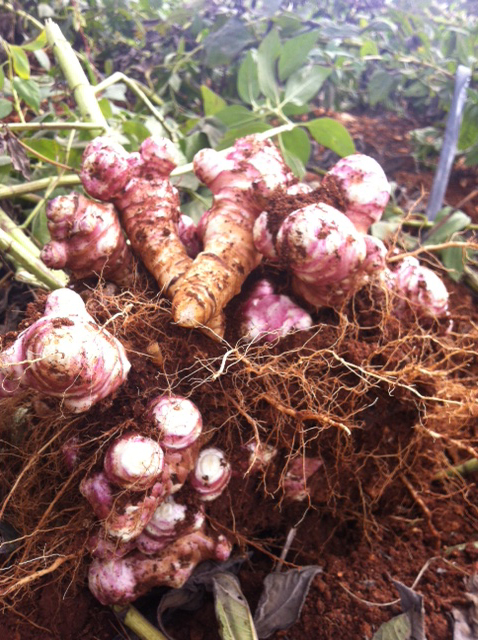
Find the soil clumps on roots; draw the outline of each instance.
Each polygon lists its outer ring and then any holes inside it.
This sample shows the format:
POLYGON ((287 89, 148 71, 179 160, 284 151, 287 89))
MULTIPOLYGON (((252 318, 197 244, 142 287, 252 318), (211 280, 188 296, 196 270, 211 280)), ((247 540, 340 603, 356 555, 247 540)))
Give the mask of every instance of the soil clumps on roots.
MULTIPOLYGON (((107 286, 80 290, 90 314, 124 344, 132 367, 125 385, 85 414, 69 415, 58 401, 26 395, 1 401, 1 518, 9 522, 20 535, 19 546, 0 571, 1 602, 24 631, 20 638, 114 637, 114 623, 100 622, 101 632, 91 630, 91 617, 107 615, 85 595, 84 586, 89 562, 86 541, 98 525, 89 505, 79 494, 79 483, 89 470, 99 466, 110 441, 125 430, 151 435, 153 428, 144 417, 149 400, 162 393, 185 395, 199 407, 204 421, 203 441, 224 448, 233 468, 232 482, 222 496, 208 506, 208 524, 237 545, 237 552, 254 551, 240 575, 246 596, 256 603, 262 578, 273 566, 292 527, 298 528, 285 565, 319 564, 325 571, 316 578, 300 621, 286 637, 337 637, 371 637, 379 624, 391 615, 382 608, 368 608, 346 591, 370 602, 396 599, 387 574, 411 584, 428 558, 442 556, 445 547, 471 540, 478 521, 475 484, 452 468, 477 456, 477 314, 465 289, 452 285, 451 323, 397 319, 390 294, 376 287, 363 289, 339 311, 324 309, 314 315, 314 327, 266 347, 239 341, 234 323, 238 303, 229 305, 227 345, 215 343, 199 332, 182 329, 171 322, 170 303, 157 295, 146 275, 138 275, 133 290, 112 293, 107 286), (76 627, 52 627, 41 603, 50 596, 60 618, 68 619, 67 606, 79 613, 76 627), (302 468, 302 500, 292 500, 284 487, 291 466, 302 468), (65 449, 74 445, 76 461, 72 471, 65 462, 65 449), (320 461, 317 471, 305 481, 307 458, 320 461), (261 458, 266 449, 276 455, 261 458)), ((452 565, 436 562, 447 574, 444 583, 425 579, 424 588, 433 603, 433 593, 445 594, 441 598, 458 598, 465 564, 474 560, 471 550, 452 565)), ((434 606, 428 612, 431 637, 446 638, 445 612, 434 606)), ((207 606, 191 621, 197 638, 214 638, 205 620, 207 606)), ((28 307, 25 325, 39 316, 42 301, 28 307)), ((0 620, 0 637, 14 638, 13 627, 0 620)), ((178 638, 190 638, 189 630, 171 626, 178 638)), ((12 339, 5 336, 2 348, 12 339)))

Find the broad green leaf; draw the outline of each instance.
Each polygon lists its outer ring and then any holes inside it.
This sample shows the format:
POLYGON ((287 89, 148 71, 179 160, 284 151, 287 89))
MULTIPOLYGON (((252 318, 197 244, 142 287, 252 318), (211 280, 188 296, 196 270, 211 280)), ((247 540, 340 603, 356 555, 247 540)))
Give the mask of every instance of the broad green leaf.
POLYGON ((311 31, 297 36, 287 41, 282 47, 279 59, 278 68, 278 74, 281 82, 285 81, 294 71, 298 70, 307 59, 310 51, 314 46, 317 41, 319 35, 319 31, 311 31))
POLYGON ((362 58, 366 56, 373 55, 375 56, 379 54, 378 48, 375 42, 370 40, 368 40, 364 42, 360 48, 359 53, 360 57, 362 58))
POLYGON ((471 104, 465 108, 458 144, 458 149, 463 150, 467 149, 478 142, 478 104, 471 104))
POLYGON ((40 65, 45 71, 49 71, 51 67, 50 59, 45 51, 41 49, 40 49, 33 52, 34 55, 40 65))
POLYGON ((272 127, 266 123, 262 122, 252 122, 244 126, 227 131, 219 144, 216 148, 216 150, 221 150, 233 145, 236 140, 242 137, 256 133, 260 133, 271 129, 272 127))
POLYGON ((310 155, 311 146, 309 137, 307 133, 303 128, 298 127, 290 131, 286 132, 280 135, 280 139, 284 147, 300 159, 303 166, 307 165, 310 155))
POLYGON ((282 155, 287 165, 295 176, 301 180, 304 176, 306 172, 306 169, 301 159, 292 152, 285 148, 284 148, 282 144, 280 146, 282 155))
POLYGON ((0 64, 0 90, 3 90, 5 78, 3 70, 3 68, 0 64))
POLYGON ((122 123, 121 127, 124 134, 133 136, 140 144, 151 135, 147 127, 137 120, 130 120, 122 123))
POLYGON ((407 613, 403 613, 393 618, 389 621, 381 625, 377 632, 373 636, 372 640, 412 640, 411 631, 411 624, 407 613))
POLYGON ((239 581, 235 575, 229 572, 223 572, 215 575, 212 579, 216 616, 219 623, 222 640, 258 640, 252 617, 247 601, 242 593, 239 581))
POLYGON ((26 44, 24 44, 20 47, 24 50, 31 51, 36 51, 45 48, 47 45, 47 40, 45 30, 43 30, 37 37, 36 39, 26 44))
POLYGON ((276 61, 280 54, 281 44, 277 30, 273 29, 265 38, 259 47, 257 56, 259 85, 262 92, 265 96, 271 100, 274 105, 279 103, 279 94, 275 71, 276 61))
POLYGON ((38 84, 32 80, 15 77, 13 80, 14 87, 21 99, 36 112, 38 112, 40 105, 40 90, 38 84))
POLYGON ((242 20, 236 17, 232 17, 220 28, 216 31, 211 33, 204 39, 203 43, 206 54, 206 63, 210 68, 220 65, 229 64, 238 54, 255 40, 250 30, 242 20))
POLYGON ((33 221, 32 226, 32 234, 41 245, 42 246, 46 244, 51 239, 47 224, 47 220, 46 213, 44 205, 42 210, 37 214, 33 221))
POLYGON ((12 111, 13 107, 12 103, 8 100, 0 98, 0 120, 6 118, 12 111))
POLYGON ((28 146, 36 151, 42 155, 52 160, 57 161, 59 152, 59 146, 57 142, 52 139, 48 138, 38 138, 34 139, 30 138, 27 142, 28 146))
POLYGON ((471 222, 471 218, 462 211, 456 211, 444 222, 434 226, 437 228, 432 228, 423 244, 426 245, 443 243, 450 239, 453 234, 461 231, 467 227, 471 222))
POLYGON ((298 105, 302 105, 310 99, 316 96, 325 81, 331 73, 333 69, 317 66, 301 69, 290 76, 286 84, 283 104, 290 103, 298 105))
POLYGON ((282 110, 285 116, 294 116, 307 114, 312 110, 308 104, 296 105, 290 103, 286 105, 285 104, 282 110))
POLYGON ((210 89, 205 85, 201 85, 201 94, 203 101, 204 112, 205 116, 214 116, 218 112, 224 109, 227 105, 226 101, 210 89))
POLYGON ((195 132, 180 141, 180 145, 183 152, 185 156, 188 161, 192 161, 196 153, 203 148, 208 147, 208 140, 206 134, 202 132, 195 132))
POLYGON ((21 47, 14 45, 10 45, 9 49, 12 56, 13 66, 15 72, 19 78, 23 79, 28 80, 30 76, 30 67, 28 59, 26 54, 21 47))
POLYGON ((330 118, 325 117, 310 121, 304 124, 318 143, 330 149, 342 157, 355 153, 355 145, 350 135, 345 127, 338 122, 330 118))
POLYGON ((417 98, 421 97, 425 97, 429 94, 429 90, 427 86, 420 81, 414 81, 403 90, 402 94, 406 97, 413 97, 417 98))
POLYGON ((466 166, 473 166, 478 165, 478 144, 477 142, 467 153, 465 163, 466 166))
POLYGON ((106 98, 102 97, 98 102, 101 111, 103 115, 107 120, 111 118, 113 116, 113 112, 112 110, 110 101, 106 98))
MULTIPOLYGON (((461 247, 451 247, 441 252, 441 261, 448 271, 448 276, 456 282, 462 278, 464 271, 466 259, 466 252, 461 247)), ((457 240, 460 242, 463 240, 459 239, 457 240)))
POLYGON ((225 108, 215 114, 215 117, 228 127, 239 127, 258 120, 256 114, 247 108, 240 105, 232 105, 225 108))
POLYGON ((248 51, 244 59, 239 68, 237 80, 237 91, 242 101, 249 104, 253 104, 258 98, 260 93, 258 75, 258 68, 251 51, 248 51))
POLYGON ((381 70, 378 70, 374 72, 369 81, 368 86, 369 101, 371 106, 375 106, 380 102, 386 99, 391 92, 395 84, 395 77, 389 72, 381 70))

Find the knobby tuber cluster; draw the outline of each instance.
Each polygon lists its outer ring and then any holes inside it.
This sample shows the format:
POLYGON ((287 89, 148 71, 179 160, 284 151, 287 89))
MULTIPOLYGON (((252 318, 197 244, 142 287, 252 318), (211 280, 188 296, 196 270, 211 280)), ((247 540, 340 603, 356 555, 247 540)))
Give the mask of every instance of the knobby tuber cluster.
POLYGON ((115 391, 126 379, 130 366, 123 345, 105 329, 99 327, 88 313, 80 296, 69 289, 59 289, 49 295, 46 303, 45 314, 19 335, 15 343, 0 354, 0 396, 13 395, 25 389, 29 389, 44 395, 61 398, 63 408, 76 412, 86 411, 97 402, 115 391))
POLYGON ((186 581, 199 561, 212 558, 226 560, 232 547, 223 536, 206 535, 205 529, 204 502, 217 498, 225 490, 231 475, 230 466, 223 452, 213 447, 201 449, 202 417, 195 405, 185 398, 177 396, 159 396, 146 409, 145 417, 154 427, 155 438, 131 432, 124 434, 111 443, 103 458, 103 469, 94 471, 82 480, 80 490, 101 522, 99 531, 90 540, 90 547, 94 560, 90 568, 89 585, 94 594, 103 604, 126 603, 145 593, 153 586, 179 587, 186 581), (189 478, 189 490, 180 491, 189 478))

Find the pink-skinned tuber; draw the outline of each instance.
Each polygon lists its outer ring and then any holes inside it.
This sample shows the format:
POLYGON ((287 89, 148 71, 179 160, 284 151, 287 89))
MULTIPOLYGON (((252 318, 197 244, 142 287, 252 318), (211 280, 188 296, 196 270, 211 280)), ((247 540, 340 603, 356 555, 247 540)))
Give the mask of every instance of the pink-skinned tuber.
POLYGON ((273 342, 293 331, 309 329, 313 323, 311 316, 304 310, 292 301, 288 296, 275 294, 272 284, 266 280, 260 280, 254 287, 247 298, 241 306, 239 310, 240 325, 239 329, 241 337, 256 342, 273 342))
POLYGON ((72 193, 66 196, 59 196, 48 202, 46 213, 48 227, 52 240, 43 247, 40 258, 48 267, 58 269, 68 268, 76 279, 84 278, 94 275, 99 275, 118 284, 125 284, 131 280, 132 268, 132 255, 128 247, 120 225, 118 217, 113 205, 95 202, 77 193, 72 193))
POLYGON ((362 154, 353 154, 338 161, 326 174, 321 185, 326 190, 331 182, 337 182, 345 197, 346 205, 344 213, 361 233, 366 234, 372 224, 380 219, 387 204, 390 196, 390 185, 383 170, 377 161, 369 156, 362 154))
POLYGON ((114 392, 126 379, 130 366, 122 344, 106 330, 98 326, 88 313, 80 296, 69 289, 59 289, 48 296, 44 316, 20 334, 14 344, 0 354, 0 396, 12 395, 26 388, 48 396, 62 398, 62 407, 76 413, 86 411, 97 402, 114 392))
POLYGON ((204 501, 211 501, 219 497, 226 487, 231 477, 231 469, 230 465, 222 451, 214 447, 210 447, 200 451, 193 473, 190 479, 191 485, 199 494, 200 498, 204 501))
POLYGON ((231 546, 222 535, 215 540, 200 531, 187 534, 171 543, 158 556, 147 556, 137 551, 123 557, 104 560, 95 558, 89 570, 89 589, 102 604, 126 604, 135 600, 156 586, 179 588, 185 583, 199 563, 208 559, 225 560, 230 556, 231 546))
POLYGON ((183 397, 170 395, 172 396, 160 396, 152 400, 149 406, 148 414, 159 431, 161 444, 167 449, 177 450, 184 449, 191 446, 200 437, 202 430, 202 417, 196 406, 189 400, 183 397))
POLYGON ((258 266, 262 256, 254 247, 252 235, 254 221, 263 208, 254 197, 259 194, 265 196, 277 188, 285 187, 294 180, 276 147, 268 140, 259 140, 251 136, 236 141, 234 148, 225 156, 211 149, 203 149, 194 156, 194 170, 199 179, 210 188, 214 196, 213 207, 204 214, 199 223, 198 230, 204 249, 196 258, 185 276, 179 283, 173 299, 173 317, 180 326, 197 327, 209 323, 211 318, 220 314, 226 305, 240 290, 249 273, 258 266))
POLYGON ((115 440, 107 450, 104 460, 104 471, 110 482, 119 487, 136 491, 141 491, 152 487, 161 476, 164 462, 164 454, 159 444, 154 440, 136 433, 126 433, 115 440))

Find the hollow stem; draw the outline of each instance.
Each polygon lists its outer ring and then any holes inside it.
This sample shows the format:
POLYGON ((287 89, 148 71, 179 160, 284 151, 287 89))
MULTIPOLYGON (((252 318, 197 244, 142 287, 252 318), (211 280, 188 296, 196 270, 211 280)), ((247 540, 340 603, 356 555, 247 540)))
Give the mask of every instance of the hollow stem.
POLYGON ((83 122, 76 121, 72 122, 60 122, 38 123, 34 122, 20 123, 14 123, 2 124, 2 127, 12 132, 34 131, 47 130, 92 130, 101 128, 104 126, 97 122, 83 122))
POLYGON ((115 604, 112 608, 116 614, 126 626, 130 629, 142 640, 167 640, 163 634, 140 614, 138 610, 132 606, 124 607, 115 604))
MULTIPOLYGON (((53 181, 57 180, 56 176, 50 176, 48 177, 33 181, 11 186, 0 186, 0 199, 12 198, 37 191, 41 191, 49 187, 49 186, 53 181)), ((57 185, 58 187, 65 186, 75 186, 81 183, 79 175, 67 174, 58 180, 57 185)))

